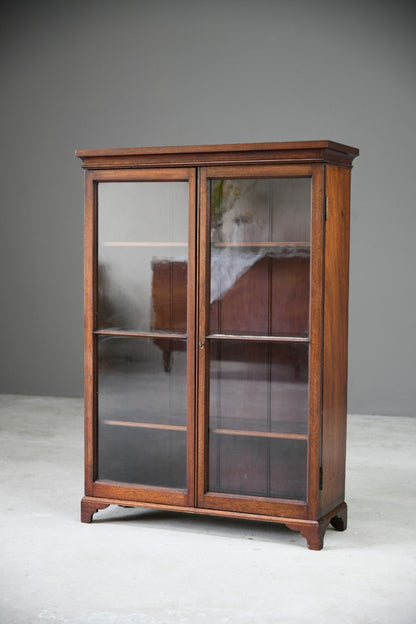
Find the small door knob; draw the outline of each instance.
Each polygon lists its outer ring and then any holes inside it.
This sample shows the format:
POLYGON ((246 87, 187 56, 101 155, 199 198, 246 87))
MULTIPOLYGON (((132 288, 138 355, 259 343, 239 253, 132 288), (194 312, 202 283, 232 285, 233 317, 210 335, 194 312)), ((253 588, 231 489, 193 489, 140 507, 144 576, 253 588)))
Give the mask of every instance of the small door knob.
POLYGON ((200 341, 199 343, 199 347, 202 349, 204 349, 205 345, 204 341, 200 341))

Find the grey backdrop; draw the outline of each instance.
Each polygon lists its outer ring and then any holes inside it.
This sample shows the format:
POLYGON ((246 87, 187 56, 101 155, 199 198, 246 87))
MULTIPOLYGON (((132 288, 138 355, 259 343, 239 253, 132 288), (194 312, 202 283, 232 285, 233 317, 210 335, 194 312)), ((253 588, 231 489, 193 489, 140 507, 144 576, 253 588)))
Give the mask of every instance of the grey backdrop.
POLYGON ((349 406, 351 412, 414 415, 416 378, 415 283, 414 269, 416 142, 416 49, 414 1, 312 0, 109 1, 103 0, 39 1, 7 3, 3 8, 0 38, 1 93, 1 392, 77 396, 82 395, 82 249, 83 173, 73 150, 80 148, 291 140, 332 139, 361 148, 353 170, 351 252, 349 406))

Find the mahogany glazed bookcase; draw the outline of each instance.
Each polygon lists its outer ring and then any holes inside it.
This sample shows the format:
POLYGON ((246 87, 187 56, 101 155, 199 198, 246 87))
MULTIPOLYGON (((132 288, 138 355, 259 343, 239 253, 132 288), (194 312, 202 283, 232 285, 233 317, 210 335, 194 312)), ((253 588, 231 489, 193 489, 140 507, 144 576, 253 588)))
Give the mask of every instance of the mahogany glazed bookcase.
POLYGON ((281 523, 305 536, 310 549, 320 550, 329 524, 339 531, 346 529, 347 507, 344 499, 346 428, 350 173, 357 149, 330 141, 86 150, 77 151, 85 171, 85 495, 81 503, 81 521, 91 523, 94 513, 112 504, 124 507, 145 507, 281 523))

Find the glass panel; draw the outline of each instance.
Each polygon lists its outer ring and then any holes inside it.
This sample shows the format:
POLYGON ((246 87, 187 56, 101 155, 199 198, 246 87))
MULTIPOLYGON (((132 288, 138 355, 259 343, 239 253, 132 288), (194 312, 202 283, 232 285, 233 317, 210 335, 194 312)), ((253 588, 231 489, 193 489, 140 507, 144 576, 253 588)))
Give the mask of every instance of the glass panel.
POLYGON ((302 501, 306 499, 307 444, 305 440, 293 440, 247 437, 236 435, 219 435, 211 434, 210 439, 211 454, 216 460, 210 464, 210 491, 216 492, 250 496, 259 496, 302 501))
POLYGON ((210 333, 298 336, 308 336, 309 314, 310 215, 311 211, 311 178, 277 178, 273 179, 216 180, 210 181, 211 241, 211 277, 210 294, 211 304, 210 333))
POLYGON ((98 340, 98 478, 139 484, 186 489, 186 340, 178 340, 100 336, 98 340))
POLYGON ((99 183, 98 191, 98 328, 149 331, 186 332, 186 296, 188 249, 188 182, 119 182, 115 183, 99 183))
POLYGON ((211 491, 259 495, 303 500, 305 496, 308 424, 308 345, 301 343, 257 343, 246 341, 229 341, 211 340, 210 344, 209 449, 209 487, 211 491))

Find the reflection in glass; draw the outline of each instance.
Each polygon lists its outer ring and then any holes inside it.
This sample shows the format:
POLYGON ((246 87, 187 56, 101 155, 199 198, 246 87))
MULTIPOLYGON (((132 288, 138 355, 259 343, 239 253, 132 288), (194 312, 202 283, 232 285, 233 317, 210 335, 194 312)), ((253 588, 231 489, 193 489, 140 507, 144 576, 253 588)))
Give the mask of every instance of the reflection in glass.
POLYGON ((186 341, 180 340, 162 342, 145 338, 112 337, 100 336, 98 340, 98 479, 174 488, 186 488, 186 341), (170 365, 167 373, 161 349, 170 349, 170 365))
POLYGON ((98 190, 98 328, 150 331, 185 332, 186 322, 186 290, 188 251, 188 182, 120 182, 114 183, 99 183, 98 190), (155 300, 159 298, 155 309, 155 300))
POLYGON ((212 180, 210 184, 211 228, 211 282, 210 286, 211 308, 210 332, 213 333, 308 336, 309 314, 310 218, 311 206, 311 182, 309 178, 272 179, 212 180))
POLYGON ((211 340, 210 345, 209 449, 209 489, 217 492, 258 495, 303 500, 306 492, 306 475, 308 404, 308 345, 300 343, 257 343, 246 341, 229 341, 211 340))

